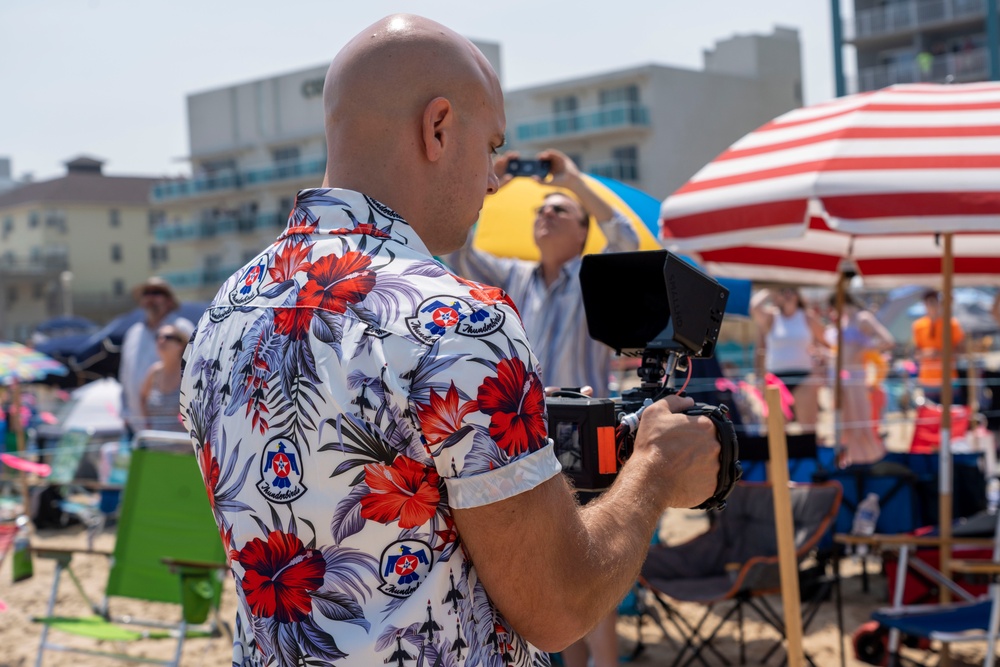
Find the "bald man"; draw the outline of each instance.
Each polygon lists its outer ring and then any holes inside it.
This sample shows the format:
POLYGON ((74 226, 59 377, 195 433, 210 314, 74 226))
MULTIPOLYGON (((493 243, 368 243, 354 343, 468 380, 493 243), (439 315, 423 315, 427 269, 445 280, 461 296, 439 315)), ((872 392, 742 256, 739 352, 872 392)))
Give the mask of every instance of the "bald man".
POLYGON ((455 277, 432 257, 460 248, 487 195, 498 188, 491 157, 504 141, 505 121, 500 85, 486 59, 468 40, 425 18, 398 14, 381 20, 352 39, 332 62, 324 90, 329 163, 322 188, 300 191, 283 235, 222 286, 191 341, 182 386, 182 408, 235 579, 238 601, 233 664, 403 664, 420 655, 428 665, 537 665, 587 632, 622 596, 639 572, 655 523, 666 506, 695 506, 714 492, 719 450, 710 421, 670 413, 686 401, 658 402, 645 411, 632 458, 604 499, 578 509, 545 435, 544 394, 536 363, 516 310, 501 290, 455 277))

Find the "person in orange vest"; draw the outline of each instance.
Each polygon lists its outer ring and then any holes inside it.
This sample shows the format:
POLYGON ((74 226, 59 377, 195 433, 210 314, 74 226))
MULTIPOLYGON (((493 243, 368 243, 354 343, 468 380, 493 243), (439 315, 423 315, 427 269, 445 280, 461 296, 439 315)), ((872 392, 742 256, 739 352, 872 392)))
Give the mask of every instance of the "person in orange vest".
MULTIPOLYGON (((912 328, 916 357, 919 366, 918 381, 926 399, 939 403, 941 399, 941 391, 943 374, 942 369, 943 329, 938 292, 929 289, 923 296, 923 300, 927 314, 914 322, 912 328)), ((953 348, 957 352, 961 350, 964 337, 964 333, 956 318, 952 317, 950 325, 953 348)), ((953 383, 957 376, 955 356, 952 360, 952 367, 950 373, 953 383)), ((953 396, 953 403, 958 404, 963 402, 956 392, 953 396)))

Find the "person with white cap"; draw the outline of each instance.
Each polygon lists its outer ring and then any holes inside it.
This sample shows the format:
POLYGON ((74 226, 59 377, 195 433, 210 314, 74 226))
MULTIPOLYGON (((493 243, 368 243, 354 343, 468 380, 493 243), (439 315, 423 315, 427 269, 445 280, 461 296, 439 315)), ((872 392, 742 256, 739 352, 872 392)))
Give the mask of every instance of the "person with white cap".
POLYGON ((150 369, 158 360, 156 335, 161 326, 168 324, 184 326, 189 331, 193 330, 193 323, 179 315, 178 309, 180 305, 170 284, 162 278, 154 276, 133 288, 133 296, 146 315, 143 320, 134 324, 127 330, 122 343, 118 378, 122 388, 122 415, 128 437, 144 428, 142 388, 150 369))

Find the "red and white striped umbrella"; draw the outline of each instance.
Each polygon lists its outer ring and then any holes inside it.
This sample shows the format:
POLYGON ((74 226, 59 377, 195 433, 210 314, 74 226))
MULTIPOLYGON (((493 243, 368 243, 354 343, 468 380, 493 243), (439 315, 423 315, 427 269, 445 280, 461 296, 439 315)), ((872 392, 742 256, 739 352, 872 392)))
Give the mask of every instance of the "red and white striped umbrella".
POLYGON ((981 284, 1000 271, 1000 83, 901 85, 788 112, 738 141, 664 202, 661 212, 661 234, 667 248, 700 254, 710 272, 736 277, 816 284, 834 284, 841 259, 852 258, 869 285, 941 281, 940 251, 935 234, 954 232, 955 273, 960 282, 981 284))
MULTIPOLYGON (((844 286, 837 269, 842 259, 854 260, 867 285, 927 282, 943 285, 943 318, 950 319, 952 278, 971 283, 993 282, 1000 271, 1000 83, 899 85, 789 112, 738 141, 664 202, 661 211, 661 235, 667 248, 699 254, 709 270, 734 277, 844 286)), ((943 571, 948 575, 951 537, 950 384, 942 386, 941 450, 939 480, 943 571)), ((944 327, 942 366, 951 366, 950 327, 944 327)))

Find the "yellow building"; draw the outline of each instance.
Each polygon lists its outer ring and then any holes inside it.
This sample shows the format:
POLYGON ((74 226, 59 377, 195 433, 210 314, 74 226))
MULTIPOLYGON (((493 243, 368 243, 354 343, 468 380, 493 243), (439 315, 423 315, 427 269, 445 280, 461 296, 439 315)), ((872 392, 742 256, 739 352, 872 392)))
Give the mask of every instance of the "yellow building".
POLYGON ((135 306, 129 289, 155 272, 165 258, 166 248, 156 244, 152 230, 158 215, 149 205, 150 187, 160 179, 103 175, 102 162, 85 156, 66 162, 67 175, 51 180, 26 184, 0 194, 0 339, 26 340, 36 325, 55 315, 74 314, 103 322, 135 306))

